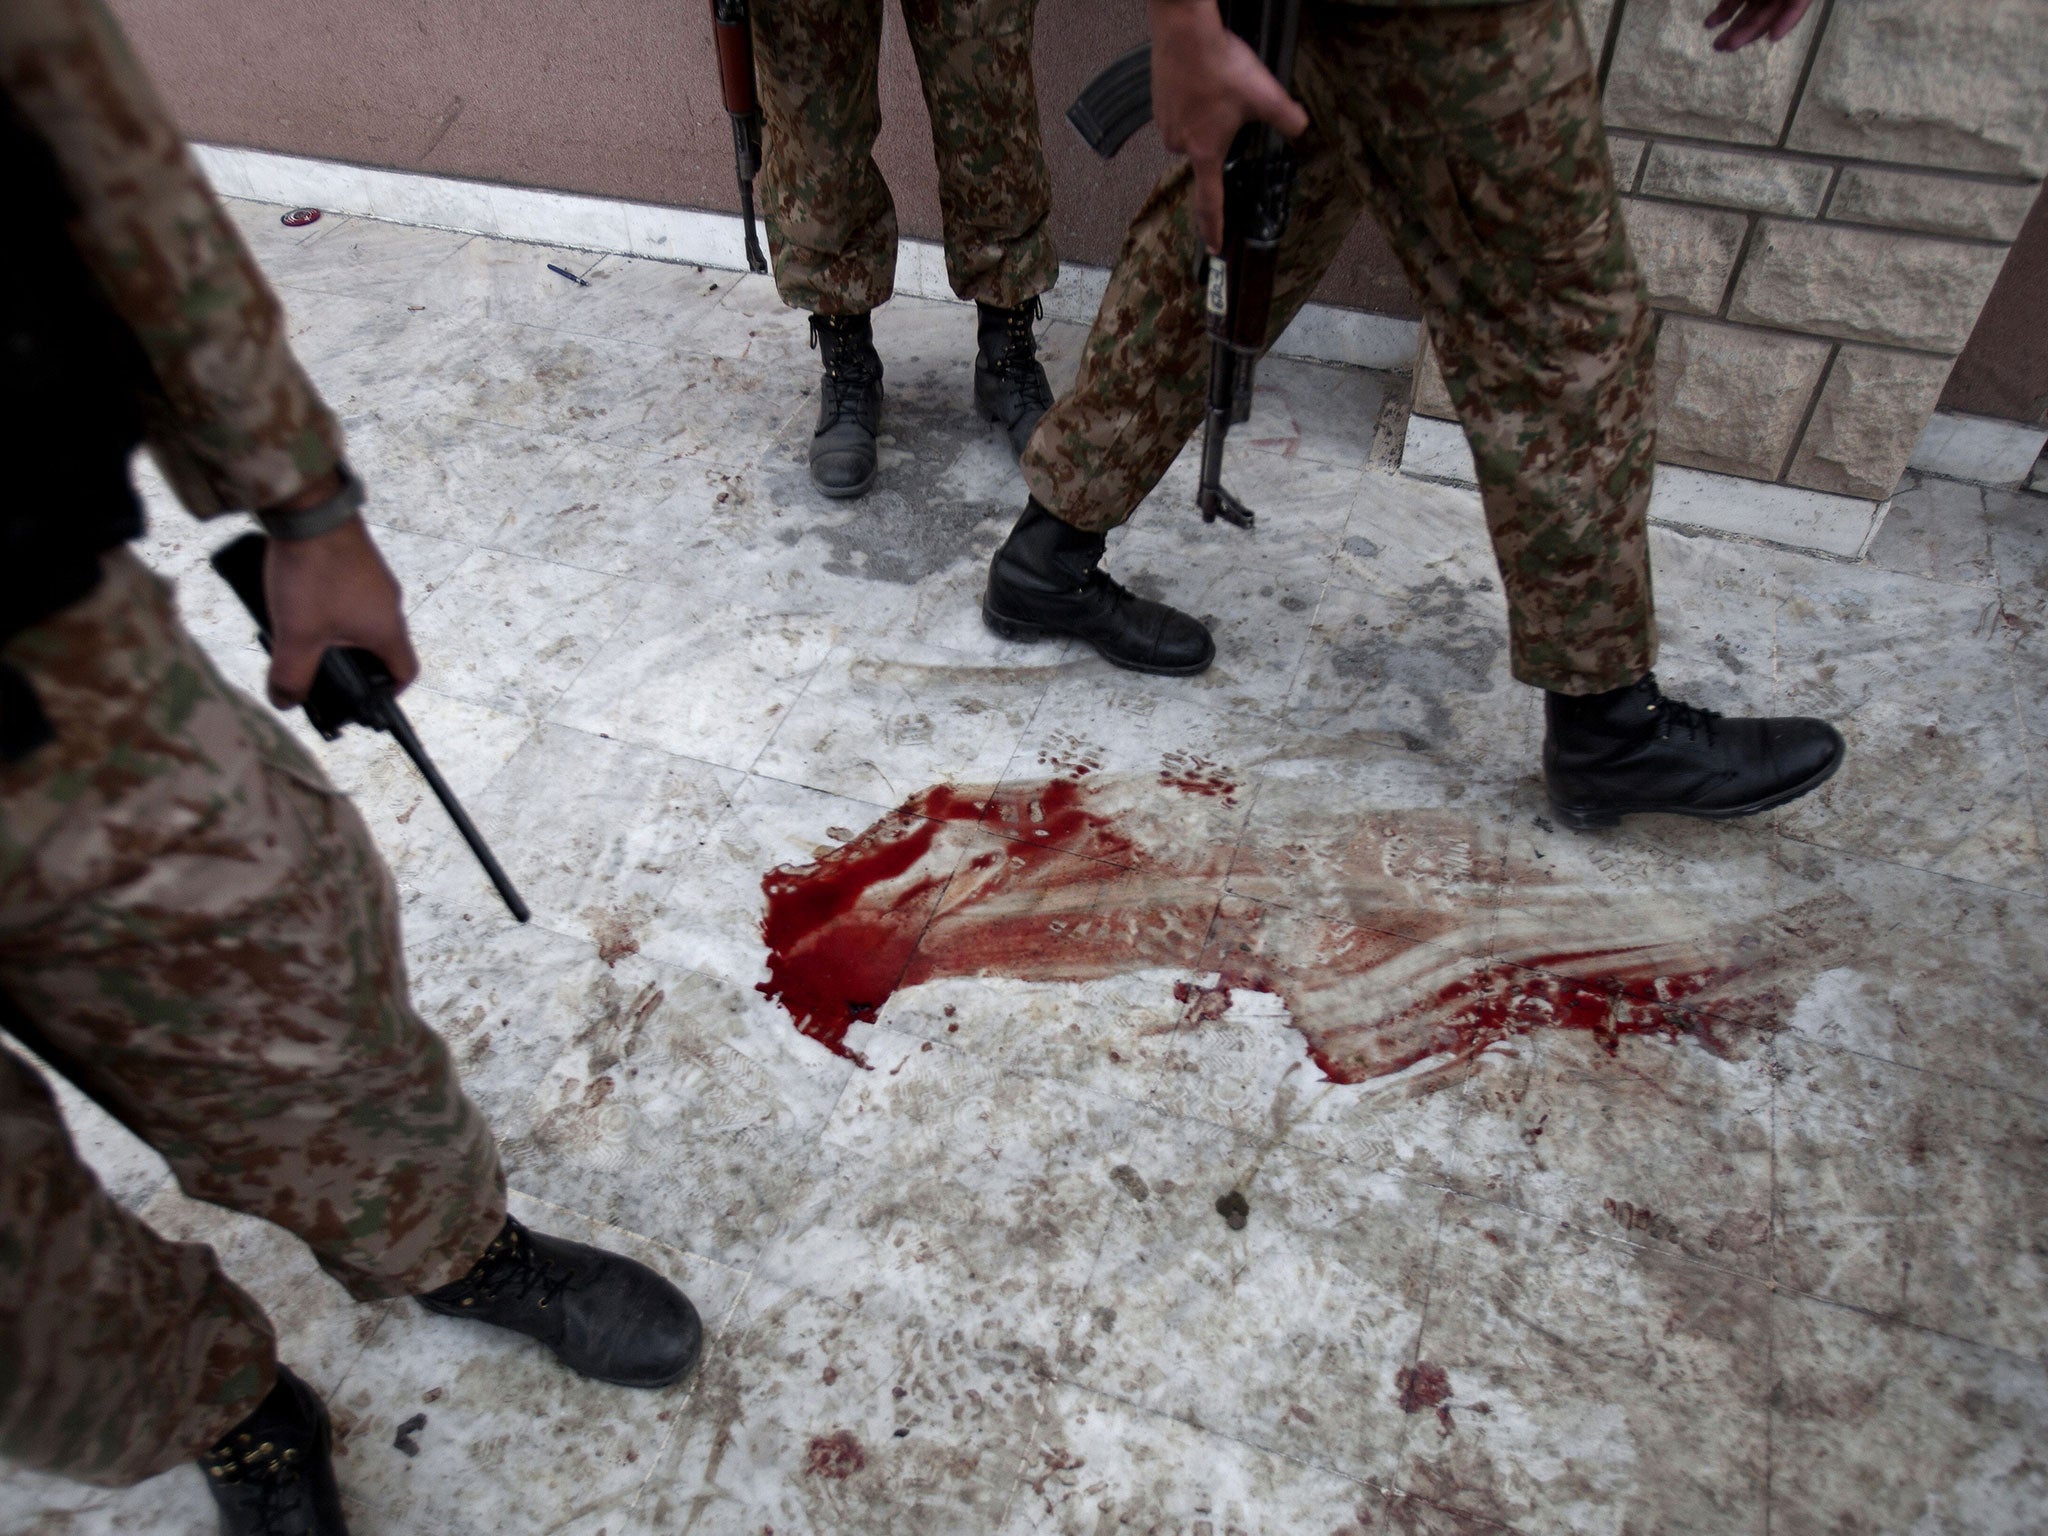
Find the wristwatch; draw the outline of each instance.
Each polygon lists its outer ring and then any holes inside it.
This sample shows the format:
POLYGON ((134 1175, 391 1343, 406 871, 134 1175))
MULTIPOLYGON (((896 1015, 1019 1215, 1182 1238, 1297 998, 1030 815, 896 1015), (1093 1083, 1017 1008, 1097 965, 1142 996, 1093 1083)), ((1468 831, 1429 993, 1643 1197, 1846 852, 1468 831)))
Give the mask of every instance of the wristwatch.
POLYGON ((259 511, 256 515, 266 534, 274 539, 287 542, 307 540, 329 532, 359 515, 366 499, 365 486, 346 464, 338 461, 334 470, 341 484, 333 495, 308 507, 259 511))

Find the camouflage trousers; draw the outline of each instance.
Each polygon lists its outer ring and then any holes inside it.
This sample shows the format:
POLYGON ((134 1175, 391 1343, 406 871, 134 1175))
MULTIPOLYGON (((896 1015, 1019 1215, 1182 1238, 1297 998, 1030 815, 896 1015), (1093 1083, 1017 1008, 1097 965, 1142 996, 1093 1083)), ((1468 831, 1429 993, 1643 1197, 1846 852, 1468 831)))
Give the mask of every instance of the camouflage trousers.
MULTIPOLYGON (((892 295, 898 230, 893 202, 872 153, 881 124, 877 79, 885 0, 775 0, 752 7, 759 93, 764 115, 763 210, 779 295, 792 307, 826 315, 866 312, 892 295)), ((1050 183, 1041 147, 1031 53, 1035 0, 901 0, 932 127, 948 278, 958 297, 1012 308, 1052 287, 1058 266, 1049 229, 1050 183)))
MULTIPOLYGON (((7 643, 6 656, 33 682, 58 739, 0 772, 0 982, 6 1026, 163 1156, 188 1195, 270 1220, 302 1237, 329 1272, 362 1300, 410 1294, 458 1278, 498 1232, 505 1213, 503 1180, 489 1128, 462 1093, 444 1046, 409 1007, 392 884, 365 826, 273 716, 226 684, 178 623, 166 588, 121 550, 93 595, 7 643)), ((275 1334, 254 1301, 224 1276, 210 1247, 168 1242, 112 1200, 72 1146, 47 1085, 22 1057, 0 1049, 0 1456, 103 1485, 127 1484, 191 1459, 248 1412, 275 1379, 275 1334)))
MULTIPOLYGON (((1617 208, 1592 62, 1571 0, 1448 9, 1372 7, 1306 0, 1294 92, 1309 112, 1290 227, 1281 250, 1271 341, 1315 288, 1360 212, 1371 207, 1418 294, 1475 461, 1488 525, 1507 591, 1514 675, 1526 683, 1568 693, 1597 692, 1639 679, 1655 660, 1654 622, 1645 523, 1654 452, 1654 325, 1617 208)), ((1084 352, 1076 385, 1042 421, 1022 460, 1028 487, 1041 503, 1075 526, 1101 531, 1124 521, 1165 472, 1203 417, 1207 372, 1189 172, 1181 165, 1157 184, 1130 229, 1084 352)))

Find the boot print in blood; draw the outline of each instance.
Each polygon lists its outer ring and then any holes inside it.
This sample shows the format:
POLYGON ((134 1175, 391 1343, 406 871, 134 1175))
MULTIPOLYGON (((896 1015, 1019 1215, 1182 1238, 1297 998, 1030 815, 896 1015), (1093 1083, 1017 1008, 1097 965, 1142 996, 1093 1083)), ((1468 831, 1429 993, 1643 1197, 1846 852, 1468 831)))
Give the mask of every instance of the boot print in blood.
MULTIPOLYGON (((1148 969, 1192 971, 1208 979, 1176 985, 1188 1027, 1220 1022, 1235 991, 1267 992, 1282 1000, 1312 1059, 1332 1082, 1357 1083, 1408 1073, 1425 1086, 1447 1077, 1488 1047, 1536 1029, 1584 1030, 1612 1045, 1624 1035, 1684 1036, 1719 1052, 1735 1031, 1776 1027, 1827 959, 1811 913, 1760 914, 1723 953, 1667 915, 1579 903, 1542 867, 1502 870, 1524 922, 1498 924, 1487 871, 1475 872, 1455 814, 1434 809, 1349 816, 1333 804, 1338 832, 1312 849, 1189 836, 1173 816, 1130 814, 1132 783, 1093 775, 996 790, 941 786, 924 791, 815 863, 774 868, 763 879, 769 978, 759 989, 782 1004, 800 1031, 845 1057, 850 1024, 872 1020, 895 990, 950 976, 999 976, 1039 982, 1079 982, 1148 969), (1355 893, 1349 922, 1225 891, 1260 891, 1308 857, 1328 867, 1329 885, 1355 893), (1417 871, 1442 872, 1447 899, 1408 907, 1395 898, 1417 871)), ((1203 776, 1164 772, 1147 788, 1213 797, 1219 786, 1203 776)))

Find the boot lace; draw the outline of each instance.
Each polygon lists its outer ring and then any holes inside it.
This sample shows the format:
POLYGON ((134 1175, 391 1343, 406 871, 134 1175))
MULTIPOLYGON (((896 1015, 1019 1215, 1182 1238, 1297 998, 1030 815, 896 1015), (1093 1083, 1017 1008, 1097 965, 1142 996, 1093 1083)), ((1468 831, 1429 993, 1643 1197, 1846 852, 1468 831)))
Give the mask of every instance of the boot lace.
POLYGON ((1657 692, 1647 707, 1658 716, 1658 733, 1667 738, 1677 729, 1684 729, 1690 740, 1704 734, 1711 743, 1714 737, 1716 724, 1722 717, 1719 712, 1687 704, 1657 692))
POLYGON ((213 1448, 203 1460, 208 1476, 218 1483, 244 1486, 255 1492, 256 1514, 264 1531, 283 1534, 300 1528, 289 1521, 299 1510, 298 1490, 306 1454, 300 1446, 281 1445, 271 1438, 258 1441, 252 1433, 241 1433, 213 1448))
POLYGON ((871 345, 849 328, 841 330, 834 317, 812 316, 810 322, 810 347, 823 353, 825 427, 836 425, 844 418, 857 415, 869 389, 881 378, 879 360, 871 345), (831 335, 835 344, 821 347, 820 335, 831 335))
POLYGON ((537 1308, 544 1310, 560 1297, 572 1278, 567 1271, 537 1251, 524 1229, 510 1222, 459 1284, 464 1292, 458 1304, 467 1307, 504 1298, 522 1301, 537 1297, 537 1308))
POLYGON ((1034 322, 1043 316, 1041 299, 1034 297, 1021 306, 1000 312, 1004 345, 990 356, 990 370, 1013 384, 1024 404, 1049 409, 1053 399, 1047 379, 1036 358, 1034 322))

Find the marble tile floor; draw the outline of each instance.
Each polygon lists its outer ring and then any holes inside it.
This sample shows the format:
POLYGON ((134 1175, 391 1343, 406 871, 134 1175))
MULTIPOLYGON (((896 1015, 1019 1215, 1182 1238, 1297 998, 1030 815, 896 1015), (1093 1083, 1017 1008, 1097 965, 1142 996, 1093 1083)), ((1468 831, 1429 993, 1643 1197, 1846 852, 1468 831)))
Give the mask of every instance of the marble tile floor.
MULTIPOLYGON (((117 1195, 173 1236, 210 1241, 277 1319, 285 1353, 334 1403, 357 1533, 799 1533, 2016 1533, 2048 1524, 2048 868, 2048 499, 1929 480, 1905 487, 1869 559, 1855 565, 1658 532, 1666 684, 1707 706, 1820 711, 1843 725, 1853 756, 1822 795, 1739 826, 1648 820, 1593 836, 1553 828, 1535 774, 1538 700, 1508 677, 1499 594, 1474 497, 1366 467, 1384 377, 1274 362, 1231 456, 1233 486, 1264 514, 1255 536, 1196 520, 1185 459, 1115 544, 1111 569, 1216 626, 1219 664, 1194 682, 1118 674, 1070 645, 1008 646, 977 622, 980 571, 1024 497, 1003 442, 970 412, 971 316, 905 299, 877 319, 889 390, 882 486, 861 504, 818 499, 804 476, 815 361, 764 279, 341 219, 286 232, 266 205, 234 209, 284 296, 302 358, 343 415, 426 665, 408 708, 536 911, 512 926, 435 806, 388 744, 354 735, 314 749, 364 810, 401 883, 416 995, 495 1123, 527 1219, 651 1258, 698 1299, 711 1339, 692 1382, 649 1396, 574 1381, 529 1348, 397 1305, 356 1308, 277 1230, 185 1200, 151 1154, 69 1092, 78 1139, 117 1195), (896 990, 832 1052, 765 993, 764 878, 926 836, 896 990), (977 823, 878 822, 950 788, 989 812, 977 823), (425 1413, 409 1455, 394 1427, 425 1413)), ((212 1530, 196 1472, 121 1492, 0 1476, 0 1529, 39 1536, 212 1530)), ((150 557, 227 673, 255 687, 262 658, 203 558, 227 531, 193 524, 151 483, 150 557)), ((1072 376, 1081 328, 1047 328, 1056 384, 1072 376)))

